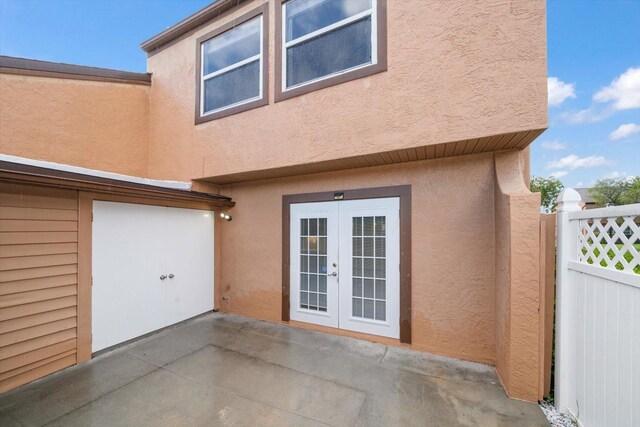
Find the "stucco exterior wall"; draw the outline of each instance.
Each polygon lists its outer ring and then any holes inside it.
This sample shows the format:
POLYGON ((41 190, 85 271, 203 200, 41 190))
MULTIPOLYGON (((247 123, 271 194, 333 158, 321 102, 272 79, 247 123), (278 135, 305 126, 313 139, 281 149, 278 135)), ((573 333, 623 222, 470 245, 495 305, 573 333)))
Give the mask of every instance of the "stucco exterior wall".
POLYGON ((0 153, 82 167, 143 177, 148 177, 148 159, 149 87, 140 85, 8 74, 0 74, 0 153))
POLYGON ((152 176, 180 180, 302 164, 409 147, 415 147, 523 130, 542 129, 547 127, 545 0, 507 2, 494 0, 480 2, 424 0, 388 1, 388 71, 321 90, 277 103, 273 102, 274 26, 274 0, 270 1, 269 105, 231 116, 194 126, 196 39, 262 4, 265 0, 255 0, 246 4, 148 58, 148 71, 152 73, 150 170, 152 176))
POLYGON ((528 153, 514 151, 495 154, 496 185, 495 190, 495 229, 496 349, 496 370, 508 394, 512 397, 533 401, 542 399, 543 386, 540 377, 543 362, 540 336, 544 333, 540 312, 541 306, 540 259, 540 193, 530 193, 525 182, 525 172, 528 168, 528 153))
MULTIPOLYGON (((281 320, 282 264, 282 195, 291 194, 408 184, 412 186, 412 346, 417 349, 492 364, 495 359, 494 221, 493 190, 494 186, 493 155, 489 153, 448 159, 432 160, 291 178, 230 185, 220 189, 224 194, 232 196, 237 203, 232 212, 234 221, 220 224, 221 281, 220 308, 225 311, 276 322, 281 320)), ((384 338, 369 336, 371 340, 387 342, 384 338)))

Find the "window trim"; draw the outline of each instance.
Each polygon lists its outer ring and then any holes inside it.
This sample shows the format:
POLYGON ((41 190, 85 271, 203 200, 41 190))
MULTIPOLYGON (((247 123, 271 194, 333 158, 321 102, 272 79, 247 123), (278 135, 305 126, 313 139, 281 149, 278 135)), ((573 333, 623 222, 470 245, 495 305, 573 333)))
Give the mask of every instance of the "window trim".
POLYGON ((301 42, 307 39, 327 32, 363 18, 369 15, 366 11, 313 32, 313 36, 307 35, 298 38, 296 43, 286 42, 284 25, 285 21, 283 15, 285 8, 284 4, 292 0, 276 0, 275 18, 276 22, 275 35, 276 42, 275 51, 275 103, 321 89, 364 77, 387 70, 387 0, 374 0, 370 14, 372 19, 372 63, 361 65, 325 76, 287 88, 285 80, 286 76, 285 70, 286 48, 301 42))
POLYGON ((235 114, 266 105, 269 101, 268 87, 269 75, 269 14, 269 3, 265 3, 259 7, 200 37, 196 41, 196 67, 195 125, 235 114), (211 77, 241 66, 241 63, 255 61, 255 56, 225 68, 204 76, 202 75, 203 53, 204 43, 223 33, 247 22, 261 15, 261 41, 260 66, 261 72, 260 85, 261 91, 260 96, 236 103, 208 113, 203 114, 204 100, 203 92, 204 88, 203 82, 205 77, 211 77))

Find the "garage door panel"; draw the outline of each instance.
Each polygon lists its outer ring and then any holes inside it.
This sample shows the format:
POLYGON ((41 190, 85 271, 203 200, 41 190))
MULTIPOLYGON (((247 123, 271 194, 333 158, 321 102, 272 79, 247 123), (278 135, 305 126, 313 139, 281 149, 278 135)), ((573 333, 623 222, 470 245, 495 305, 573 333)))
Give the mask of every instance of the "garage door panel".
POLYGON ((214 217, 212 212, 175 208, 167 208, 167 214, 168 226, 166 231, 168 239, 172 244, 166 254, 167 274, 174 274, 173 278, 167 280, 167 294, 169 307, 167 311, 169 325, 198 315, 213 309, 213 265, 214 217))
POLYGON ((208 211, 108 202, 94 202, 93 239, 93 289, 92 293, 93 315, 93 334, 92 351, 95 352, 189 318, 213 309, 213 213, 208 211))
POLYGON ((92 351, 97 351, 164 327, 166 323, 163 307, 166 289, 165 282, 159 279, 164 271, 162 245, 164 224, 163 207, 107 202, 94 202, 92 267, 93 271, 92 306, 92 326, 93 332, 92 351))

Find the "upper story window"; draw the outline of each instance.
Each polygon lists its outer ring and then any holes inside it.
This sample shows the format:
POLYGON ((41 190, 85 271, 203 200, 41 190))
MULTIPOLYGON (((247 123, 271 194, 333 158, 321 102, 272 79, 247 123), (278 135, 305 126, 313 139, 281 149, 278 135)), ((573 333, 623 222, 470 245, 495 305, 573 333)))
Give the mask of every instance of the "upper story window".
POLYGON ((199 123, 250 109, 267 103, 266 88, 267 74, 265 52, 267 51, 266 8, 261 7, 239 19, 198 39, 198 66, 199 70, 196 123, 199 123))
POLYGON ((276 72, 278 90, 277 95, 278 100, 368 75, 386 69, 386 0, 290 0, 283 3, 281 9, 281 50, 276 72))

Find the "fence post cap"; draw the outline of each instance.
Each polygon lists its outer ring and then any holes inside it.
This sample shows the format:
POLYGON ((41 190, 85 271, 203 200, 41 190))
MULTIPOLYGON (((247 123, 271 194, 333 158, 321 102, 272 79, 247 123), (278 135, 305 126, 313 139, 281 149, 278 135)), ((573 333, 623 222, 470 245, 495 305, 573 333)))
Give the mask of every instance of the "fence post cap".
POLYGON ((582 201, 580 194, 575 190, 571 188, 566 188, 558 195, 557 202, 557 211, 581 210, 580 202, 582 201))

